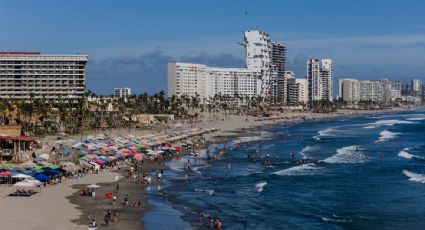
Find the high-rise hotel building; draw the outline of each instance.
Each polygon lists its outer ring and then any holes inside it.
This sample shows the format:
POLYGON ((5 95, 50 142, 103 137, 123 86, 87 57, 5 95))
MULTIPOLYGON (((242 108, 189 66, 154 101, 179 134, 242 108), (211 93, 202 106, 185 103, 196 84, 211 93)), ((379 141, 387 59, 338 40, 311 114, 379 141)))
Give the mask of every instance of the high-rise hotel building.
POLYGON ((281 43, 272 42, 268 34, 260 31, 245 31, 244 34, 246 53, 246 68, 231 68, 209 67, 205 65, 186 63, 168 63, 168 96, 177 95, 175 96, 187 95, 192 96, 199 95, 201 99, 207 99, 217 94, 233 96, 237 95, 244 98, 256 96, 269 97, 278 97, 279 93, 279 85, 278 76, 283 78, 285 67, 285 46, 281 43))
POLYGON ((307 72, 308 94, 308 101, 328 100, 332 102, 333 96, 333 64, 331 59, 309 59, 307 62, 307 72))
POLYGON ((38 52, 0 52, 0 98, 26 99, 35 98, 57 99, 60 98, 80 98, 84 95, 86 84, 86 66, 88 59, 87 55, 45 55, 38 52))

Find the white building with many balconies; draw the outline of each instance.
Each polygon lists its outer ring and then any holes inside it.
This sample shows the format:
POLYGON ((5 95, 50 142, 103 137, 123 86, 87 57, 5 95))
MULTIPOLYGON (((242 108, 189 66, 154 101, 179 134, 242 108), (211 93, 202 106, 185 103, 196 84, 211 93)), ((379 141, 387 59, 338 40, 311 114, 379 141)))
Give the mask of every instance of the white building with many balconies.
POLYGON ((37 98, 56 99, 62 98, 64 99, 75 98, 75 99, 83 97, 86 89, 86 66, 88 59, 87 55, 44 55, 38 52, 0 52, 0 98, 23 99, 37 98))

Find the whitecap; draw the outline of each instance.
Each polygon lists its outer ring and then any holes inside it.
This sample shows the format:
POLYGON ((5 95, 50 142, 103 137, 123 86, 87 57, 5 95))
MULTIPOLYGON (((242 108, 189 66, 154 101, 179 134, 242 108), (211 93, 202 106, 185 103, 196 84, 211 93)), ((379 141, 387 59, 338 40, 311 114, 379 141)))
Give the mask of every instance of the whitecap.
POLYGON ((409 180, 412 181, 420 183, 425 183, 425 175, 411 172, 412 171, 404 170, 401 172, 408 177, 409 177, 409 180))
MULTIPOLYGON (((322 220, 326 222, 330 222, 339 223, 351 222, 351 220, 347 218, 335 218, 321 217, 322 220)), ((336 216, 334 215, 333 215, 334 217, 336 216)))
POLYGON ((409 150, 405 148, 403 150, 399 152, 398 156, 408 159, 412 159, 413 158, 425 160, 425 158, 420 156, 415 155, 407 152, 409 150))
POLYGON ((405 120, 412 121, 418 121, 425 120, 425 118, 423 117, 412 117, 414 118, 409 118, 405 120))
POLYGON ((369 123, 368 126, 363 127, 366 129, 369 129, 376 128, 384 126, 393 126, 399 124, 414 124, 413 122, 409 121, 393 119, 389 120, 380 120, 373 123, 369 123))
POLYGON ((387 141, 393 139, 397 136, 401 134, 402 133, 397 133, 386 130, 385 130, 381 132, 380 131, 380 136, 378 140, 376 141, 375 142, 375 143, 387 141))
POLYGON ((323 130, 318 131, 318 135, 314 136, 313 139, 318 140, 320 140, 325 137, 330 137, 334 136, 337 131, 339 131, 335 128, 337 127, 329 127, 331 128, 327 128, 323 130))
POLYGON ((347 146, 349 147, 345 147, 338 149, 337 150, 337 154, 336 154, 321 161, 319 162, 332 163, 365 163, 368 159, 368 157, 362 153, 360 147, 358 146, 347 146))
POLYGON ((405 151, 400 151, 398 154, 398 156, 408 159, 410 159, 414 157, 414 155, 409 153, 405 151))
POLYGON ((256 187, 258 192, 262 192, 264 189, 264 188, 267 184, 267 182, 260 182, 256 184, 255 187, 256 187))
POLYGON ((301 155, 303 159, 307 159, 308 158, 307 155, 309 153, 315 151, 319 149, 319 147, 315 145, 316 146, 308 146, 304 147, 300 152, 300 156, 301 155))
POLYGON ((272 173, 273 174, 283 176, 293 176, 308 175, 312 175, 323 169, 321 167, 317 167, 316 164, 312 163, 306 163, 308 164, 304 164, 296 166, 282 170, 272 173))

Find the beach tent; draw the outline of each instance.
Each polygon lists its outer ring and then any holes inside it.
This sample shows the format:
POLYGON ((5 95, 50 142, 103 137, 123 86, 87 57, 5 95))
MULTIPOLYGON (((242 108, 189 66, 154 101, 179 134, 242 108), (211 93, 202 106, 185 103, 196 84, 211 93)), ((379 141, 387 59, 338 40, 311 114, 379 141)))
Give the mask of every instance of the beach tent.
POLYGON ((20 174, 13 175, 12 178, 16 178, 23 179, 31 178, 31 176, 25 174, 19 173, 20 174))
POLYGON ((43 174, 48 175, 46 176, 55 175, 61 174, 61 172, 57 170, 51 169, 47 169, 45 170, 44 170, 43 174))

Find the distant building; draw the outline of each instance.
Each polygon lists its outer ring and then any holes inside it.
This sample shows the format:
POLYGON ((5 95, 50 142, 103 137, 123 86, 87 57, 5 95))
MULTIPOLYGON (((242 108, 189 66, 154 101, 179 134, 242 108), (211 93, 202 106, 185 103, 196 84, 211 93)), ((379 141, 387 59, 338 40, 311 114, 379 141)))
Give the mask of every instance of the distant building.
POLYGON ((86 85, 86 66, 88 59, 88 55, 45 55, 38 52, 0 52, 0 98, 26 99, 35 98, 57 99, 60 98, 80 98, 84 96, 86 85))
POLYGON ((308 99, 308 84, 307 79, 295 78, 291 78, 287 80, 288 84, 288 104, 291 105, 296 105, 303 104, 307 103, 308 99))
POLYGON ((358 80, 356 79, 339 79, 339 95, 342 99, 344 101, 350 104, 355 104, 361 101, 367 101, 382 102, 384 99, 384 88, 383 84, 379 81, 358 80))
POLYGON ((422 81, 418 79, 415 79, 411 80, 411 90, 414 92, 418 93, 422 91, 422 81))
POLYGON ((295 73, 291 71, 285 71, 284 73, 283 80, 281 82, 281 89, 280 96, 281 94, 281 99, 285 101, 286 103, 283 104, 289 103, 289 99, 288 96, 289 94, 288 81, 295 78, 295 73))
POLYGON ((331 59, 309 59, 307 62, 307 70, 308 92, 308 100, 311 101, 324 100, 328 100, 333 101, 333 63, 331 59))
POLYGON ((120 98, 128 98, 131 94, 131 89, 126 87, 127 88, 115 88, 114 91, 114 96, 120 98))
POLYGON ((237 95, 243 98, 259 95, 260 87, 258 80, 261 76, 260 72, 250 70, 243 68, 223 68, 209 67, 205 65, 186 63, 168 63, 168 96, 174 95, 179 96, 185 95, 190 96, 199 96, 202 100, 206 100, 219 94, 233 96, 237 95))
POLYGON ((246 97, 260 96, 264 98, 281 98, 286 88, 283 85, 283 80, 285 69, 285 47, 283 43, 272 42, 268 34, 260 31, 245 31, 244 34, 246 53, 246 68, 230 68, 210 67, 201 64, 183 63, 168 63, 168 96, 180 96, 185 95, 192 96, 199 95, 203 102, 217 94, 246 97))

